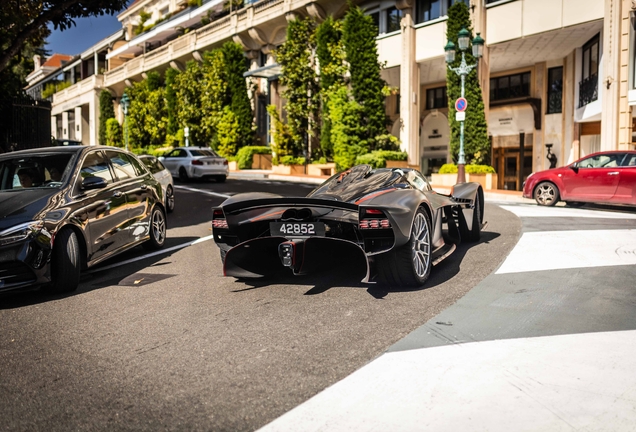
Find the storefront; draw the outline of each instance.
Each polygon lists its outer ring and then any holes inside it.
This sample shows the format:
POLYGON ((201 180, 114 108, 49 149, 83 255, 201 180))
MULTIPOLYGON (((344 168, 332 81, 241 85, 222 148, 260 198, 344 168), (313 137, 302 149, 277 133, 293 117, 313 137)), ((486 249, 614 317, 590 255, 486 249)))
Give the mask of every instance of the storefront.
POLYGON ((442 165, 450 162, 450 150, 449 146, 450 140, 450 129, 448 119, 443 113, 435 110, 431 112, 423 119, 420 131, 420 170, 424 175, 429 176, 433 173, 437 173, 442 165))

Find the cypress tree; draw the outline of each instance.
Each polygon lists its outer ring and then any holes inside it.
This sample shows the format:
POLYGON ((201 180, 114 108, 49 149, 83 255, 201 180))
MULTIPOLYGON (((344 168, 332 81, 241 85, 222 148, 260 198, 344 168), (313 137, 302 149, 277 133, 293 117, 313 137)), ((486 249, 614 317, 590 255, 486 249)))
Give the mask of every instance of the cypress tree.
POLYGON ((99 106, 100 110, 99 125, 99 145, 107 145, 106 133, 107 129, 106 123, 110 119, 115 117, 114 107, 113 102, 113 98, 110 92, 106 90, 101 90, 99 97, 99 106))
POLYGON ((381 69, 378 59, 376 40, 378 30, 370 16, 365 14, 359 7, 355 6, 350 8, 344 19, 343 40, 346 52, 346 59, 349 64, 352 93, 355 100, 362 109, 362 116, 361 120, 363 135, 360 139, 369 143, 370 150, 376 150, 379 143, 376 141, 376 137, 387 134, 386 126, 387 122, 385 111, 383 90, 386 84, 379 74, 381 69))
POLYGON ((176 77, 179 73, 176 69, 170 68, 166 70, 165 77, 165 87, 167 119, 167 134, 174 136, 179 129, 177 119, 177 110, 176 85, 175 81, 176 77))
MULTIPOLYGON (((490 147, 484 110, 484 106, 481 89, 478 81, 477 68, 475 68, 465 77, 465 95, 468 105, 466 112, 464 135, 464 151, 467 164, 490 164, 490 147)), ((460 122, 455 120, 455 100, 461 96, 461 77, 451 70, 447 70, 447 90, 449 109, 449 122, 451 130, 451 149, 452 157, 457 161, 459 152, 460 122)), ((468 6, 463 2, 457 1, 448 9, 447 38, 457 46, 457 37, 460 30, 465 27, 470 33, 471 41, 473 34, 468 6)), ((472 53, 471 46, 465 52, 465 59, 467 64, 475 64, 476 60, 472 53)), ((452 67, 459 67, 461 60, 461 52, 457 49, 457 55, 452 67)))
POLYGON ((246 80, 243 74, 248 71, 242 47, 235 42, 226 42, 221 48, 224 57, 226 68, 228 99, 227 104, 230 108, 238 122, 238 142, 240 146, 252 145, 254 138, 253 117, 252 106, 249 98, 246 80))
POLYGON ((329 113, 328 94, 335 84, 344 82, 343 49, 341 40, 342 36, 340 25, 330 16, 318 26, 316 33, 316 52, 320 68, 320 91, 321 117, 322 123, 321 128, 320 143, 324 158, 331 158, 333 153, 333 145, 331 137, 331 132, 332 124, 329 113))

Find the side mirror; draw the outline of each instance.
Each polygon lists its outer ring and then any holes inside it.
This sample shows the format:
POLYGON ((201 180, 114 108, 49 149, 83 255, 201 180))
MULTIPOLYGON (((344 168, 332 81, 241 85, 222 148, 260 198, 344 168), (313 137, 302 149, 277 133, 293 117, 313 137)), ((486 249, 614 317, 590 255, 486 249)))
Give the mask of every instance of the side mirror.
POLYGON ((100 177, 93 176, 84 178, 81 184, 81 190, 89 190, 105 188, 107 184, 106 180, 100 177))
POLYGON ((166 160, 165 159, 165 157, 164 156, 160 156, 156 158, 160 161, 166 160))
POLYGON ((577 164, 575 163, 569 166, 569 168, 573 170, 576 173, 578 173, 579 169, 577 164))

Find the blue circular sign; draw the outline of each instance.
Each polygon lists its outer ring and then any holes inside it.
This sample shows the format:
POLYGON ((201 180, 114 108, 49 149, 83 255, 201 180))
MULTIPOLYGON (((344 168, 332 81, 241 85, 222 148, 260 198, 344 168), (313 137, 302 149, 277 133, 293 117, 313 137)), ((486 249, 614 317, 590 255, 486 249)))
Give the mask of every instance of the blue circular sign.
POLYGON ((467 106, 467 101, 465 98, 461 97, 457 99, 455 103, 455 107, 458 112, 463 112, 466 110, 467 106))

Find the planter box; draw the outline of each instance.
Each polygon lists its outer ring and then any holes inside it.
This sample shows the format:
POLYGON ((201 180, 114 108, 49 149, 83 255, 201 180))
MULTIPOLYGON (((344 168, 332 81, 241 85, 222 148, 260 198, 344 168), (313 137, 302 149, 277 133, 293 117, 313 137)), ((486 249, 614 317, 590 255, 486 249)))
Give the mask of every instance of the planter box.
POLYGON ((237 162, 235 161, 229 161, 228 163, 230 172, 231 171, 238 171, 237 162))
MULTIPOLYGON (((497 189, 497 174, 470 174, 466 173, 466 182, 476 182, 480 184, 484 190, 488 190, 497 189)), ((436 186, 454 186, 457 181, 457 174, 437 174, 433 173, 431 183, 436 186)))
POLYGON ((408 168, 408 161, 399 161, 387 160, 386 163, 386 168, 408 168))
POLYGON ((333 176, 336 172, 336 163, 327 163, 325 164, 308 164, 308 175, 317 176, 333 176))
POLYGON ((274 174, 291 175, 305 174, 305 165, 272 165, 272 171, 274 174))
POLYGON ((272 168, 272 154, 254 154, 253 156, 252 169, 261 169, 268 170, 272 168))

